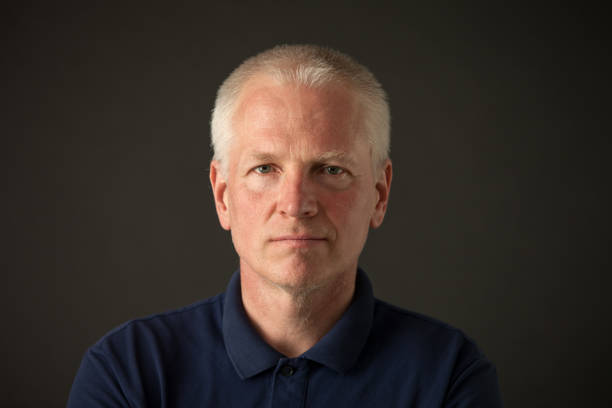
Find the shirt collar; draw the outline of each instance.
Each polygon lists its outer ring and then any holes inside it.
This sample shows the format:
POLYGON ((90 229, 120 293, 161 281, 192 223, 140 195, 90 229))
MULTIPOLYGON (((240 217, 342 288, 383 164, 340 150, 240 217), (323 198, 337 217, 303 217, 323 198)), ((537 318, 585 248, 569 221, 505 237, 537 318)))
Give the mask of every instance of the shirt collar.
POLYGON ((374 300, 372 287, 368 278, 363 270, 358 269, 356 279, 355 292, 351 303, 340 319, 327 334, 322 337, 312 348, 305 352, 303 356, 331 368, 340 373, 345 373, 354 366, 361 352, 365 345, 372 326, 374 311, 374 300))
MULTIPOLYGON (((366 342, 372 325, 374 308, 374 299, 371 285, 366 275, 362 270, 358 268, 354 296, 351 303, 340 319, 327 334, 322 337, 313 347, 304 353, 302 357, 315 361, 340 373, 346 373, 356 362, 358 357, 366 342)), ((233 274, 225 294, 223 320, 223 335, 228 355, 241 379, 249 378, 276 365, 283 355, 275 350, 264 341, 250 324, 242 303, 239 270, 233 274)))
POLYGON ((263 340, 251 325, 244 309, 241 296, 240 273, 236 270, 229 283, 225 295, 223 317, 223 336, 229 358, 241 379, 249 378, 263 371, 276 365, 282 354, 276 351, 263 340))

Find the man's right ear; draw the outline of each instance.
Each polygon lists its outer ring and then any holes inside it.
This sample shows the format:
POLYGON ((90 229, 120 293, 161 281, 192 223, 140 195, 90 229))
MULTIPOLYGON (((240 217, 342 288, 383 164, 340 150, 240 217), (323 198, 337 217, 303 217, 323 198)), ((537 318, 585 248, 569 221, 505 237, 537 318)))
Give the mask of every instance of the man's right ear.
POLYGON ((230 230, 230 217, 226 194, 227 190, 227 183, 220 162, 213 160, 210 165, 210 179, 217 213, 221 226, 226 230, 230 230))

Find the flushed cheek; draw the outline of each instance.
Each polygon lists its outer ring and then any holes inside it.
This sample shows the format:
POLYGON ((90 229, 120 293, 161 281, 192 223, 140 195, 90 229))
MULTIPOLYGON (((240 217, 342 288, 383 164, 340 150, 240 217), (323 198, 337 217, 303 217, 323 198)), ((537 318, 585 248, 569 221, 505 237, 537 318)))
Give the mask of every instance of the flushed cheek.
POLYGON ((241 236, 250 237, 262 231, 261 224, 267 219, 267 215, 265 201, 265 193, 259 192, 240 187, 238 194, 231 194, 229 205, 232 228, 233 232, 241 236))
POLYGON ((351 230, 355 232, 364 231, 367 233, 369 221, 371 215, 369 209, 369 200, 367 200, 363 193, 345 192, 346 193, 335 194, 325 198, 323 205, 326 209, 327 216, 339 230, 351 230))

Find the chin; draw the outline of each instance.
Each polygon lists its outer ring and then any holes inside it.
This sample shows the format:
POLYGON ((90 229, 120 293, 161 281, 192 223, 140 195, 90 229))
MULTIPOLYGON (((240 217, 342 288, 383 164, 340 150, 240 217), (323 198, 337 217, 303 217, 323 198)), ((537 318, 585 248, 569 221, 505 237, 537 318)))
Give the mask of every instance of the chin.
POLYGON ((323 265, 319 262, 303 262, 295 263, 291 262, 282 266, 278 266, 274 268, 273 278, 278 286, 287 290, 303 292, 313 290, 326 285, 333 279, 333 273, 329 268, 329 264, 323 265))

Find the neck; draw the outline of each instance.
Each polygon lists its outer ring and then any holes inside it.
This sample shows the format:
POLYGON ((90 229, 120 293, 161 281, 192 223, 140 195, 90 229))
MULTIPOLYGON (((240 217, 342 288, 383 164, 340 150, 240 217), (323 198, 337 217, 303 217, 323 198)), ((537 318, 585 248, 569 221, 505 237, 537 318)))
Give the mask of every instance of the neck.
POLYGON ((340 274, 339 278, 313 288, 306 288, 290 289, 273 284, 245 266, 241 264, 241 291, 243 304, 247 315, 257 331, 268 344, 287 357, 297 357, 309 349, 334 326, 351 302, 355 288, 356 266, 352 273, 340 274))

